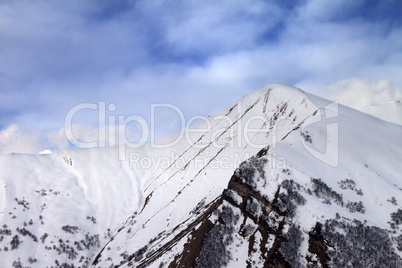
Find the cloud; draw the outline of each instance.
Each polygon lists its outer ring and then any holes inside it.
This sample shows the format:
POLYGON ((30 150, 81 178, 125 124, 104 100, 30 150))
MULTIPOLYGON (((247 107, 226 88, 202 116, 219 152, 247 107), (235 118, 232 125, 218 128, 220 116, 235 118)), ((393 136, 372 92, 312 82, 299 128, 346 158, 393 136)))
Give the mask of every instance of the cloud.
POLYGON ((23 132, 19 129, 18 125, 12 124, 7 128, 1 131, 0 132, 0 154, 13 153, 11 152, 21 153, 25 153, 36 152, 41 150, 41 145, 40 141, 41 137, 40 133, 38 131, 30 132, 23 132))
POLYGON ((387 80, 381 80, 373 82, 356 78, 352 78, 339 81, 324 88, 321 88, 322 96, 331 100, 336 100, 340 103, 374 116, 386 121, 402 125, 402 87, 395 84, 387 80))
MULTIPOLYGON (((188 118, 194 115, 209 115, 228 106, 245 94, 270 82, 281 82, 294 85, 308 91, 320 88, 324 91, 326 85, 352 76, 370 81, 387 80, 402 86, 402 51, 402 20, 397 10, 401 8, 399 1, 302 1, 295 4, 291 1, 254 1, 252 6, 246 1, 125 1, 111 4, 107 1, 74 1, 6 1, 0 2, 0 38, 2 42, 0 53, 0 128, 5 130, 12 124, 18 125, 21 132, 38 131, 47 137, 48 133, 57 132, 63 127, 66 114, 75 105, 87 102, 97 104, 101 101, 116 104, 116 111, 108 114, 115 116, 140 115, 148 120, 151 103, 172 103, 179 107, 188 118)), ((78 115, 73 123, 97 128, 98 117, 95 112, 78 115)), ((161 134, 172 130, 168 124, 161 125, 161 134)), ((54 133, 57 146, 66 146, 54 133)))
POLYGON ((321 90, 323 93, 322 95, 327 98, 332 100, 336 100, 345 105, 357 109, 380 105, 393 101, 402 100, 402 87, 395 84, 387 80, 381 80, 373 82, 356 78, 352 78, 348 79, 345 79, 332 84, 321 90))
MULTIPOLYGON (((21 131, 18 125, 12 124, 0 132, 0 154, 15 153, 25 153, 32 154, 45 153, 67 149, 71 147, 70 143, 75 141, 66 135, 66 130, 64 127, 56 131, 21 131)), ((80 144, 76 143, 77 147, 84 148, 89 148, 85 146, 100 147, 114 147, 119 144, 123 144, 129 142, 136 142, 140 140, 142 133, 137 128, 132 125, 123 125, 119 126, 113 125, 101 127, 95 127, 87 125, 82 125, 76 124, 71 126, 71 132, 73 136, 80 144), (91 144, 95 141, 95 145, 91 144)))

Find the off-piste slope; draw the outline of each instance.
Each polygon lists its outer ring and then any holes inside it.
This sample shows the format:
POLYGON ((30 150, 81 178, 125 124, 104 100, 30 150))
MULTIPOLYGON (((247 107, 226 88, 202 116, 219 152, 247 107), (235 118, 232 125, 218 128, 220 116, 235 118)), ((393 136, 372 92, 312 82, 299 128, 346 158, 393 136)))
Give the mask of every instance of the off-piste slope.
POLYGON ((219 198, 229 181, 234 171, 242 161, 257 153, 263 148, 280 140, 296 129, 309 117, 317 111, 317 107, 309 101, 307 97, 301 90, 288 86, 276 84, 271 84, 244 97, 230 107, 219 113, 210 117, 208 122, 203 122, 195 127, 198 131, 190 131, 191 139, 184 139, 171 149, 183 148, 176 162, 164 170, 152 180, 145 188, 144 193, 146 197, 142 208, 134 213, 115 236, 112 242, 107 244, 97 257, 94 263, 101 267, 116 264, 116 254, 118 257, 117 264, 122 263, 137 251, 141 252, 149 245, 151 239, 156 248, 168 242, 170 246, 162 249, 158 255, 162 255, 168 259, 179 253, 181 247, 172 247, 170 240, 183 244, 185 239, 178 241, 177 235, 185 235, 188 225, 193 225, 202 209, 219 198), (132 252, 126 251, 130 248, 132 252))
POLYGON ((192 127, 159 140, 155 143, 131 144, 117 148, 78 149, 47 155, 6 155, 0 157, 0 216, 1 223, 0 246, 0 267, 9 267, 21 265, 33 267, 169 267, 219 267, 225 265, 232 267, 347 267, 380 267, 401 267, 402 238, 400 229, 402 222, 401 198, 402 168, 399 164, 402 154, 401 127, 308 94, 296 88, 280 84, 270 84, 247 95, 228 108, 192 127))
POLYGON ((402 125, 402 105, 401 100, 395 100, 389 102, 378 105, 370 106, 361 108, 360 110, 366 113, 377 117, 383 120, 393 123, 397 124, 402 125))
MULTIPOLYGON (((402 128, 305 93, 297 89, 278 85, 269 85, 239 100, 246 112, 237 114, 234 118, 248 119, 254 116, 262 116, 261 125, 255 126, 259 131, 254 139, 259 146, 230 146, 222 142, 227 148, 211 146, 212 138, 206 138, 207 156, 233 157, 236 153, 248 153, 252 155, 234 173, 227 177, 228 169, 206 165, 201 170, 193 167, 192 162, 183 169, 166 177, 160 176, 151 185, 156 184, 155 190, 146 190, 147 200, 142 209, 130 218, 113 240, 98 255, 94 263, 101 267, 111 264, 124 266, 183 266, 218 267, 225 264, 231 267, 289 265, 293 267, 312 265, 331 266, 358 265, 362 266, 388 264, 395 267, 400 265, 401 238, 398 225, 400 214, 401 169, 398 164, 402 152, 399 138, 402 128), (355 241, 347 241, 348 235, 340 242, 329 236, 337 230, 340 234, 357 233, 355 241), (295 241, 288 241, 295 235, 300 238, 295 241), (360 248, 360 252, 354 252, 353 248, 360 248), (377 251, 381 244, 384 250, 377 251)), ((238 137, 229 131, 230 127, 220 138, 238 137)), ((195 160, 203 156, 197 153, 195 160)), ((234 110, 230 107, 224 114, 234 110)))

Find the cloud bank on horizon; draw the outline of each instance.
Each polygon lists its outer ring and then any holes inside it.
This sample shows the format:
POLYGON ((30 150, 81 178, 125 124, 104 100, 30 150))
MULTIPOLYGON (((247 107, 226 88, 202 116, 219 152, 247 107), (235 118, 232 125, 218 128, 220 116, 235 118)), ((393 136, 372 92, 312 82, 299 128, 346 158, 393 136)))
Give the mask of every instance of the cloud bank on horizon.
MULTIPOLYGON (((281 82, 297 86, 314 94, 336 99, 348 97, 346 102, 356 103, 354 99, 364 101, 368 106, 379 100, 386 102, 402 95, 402 2, 393 0, 373 1, 345 1, 301 1, 296 4, 292 1, 132 1, 1 1, 0 7, 0 153, 17 152, 37 152, 47 149, 55 150, 70 147, 64 136, 64 120, 69 110, 77 104, 102 102, 115 105, 114 115, 139 115, 149 120, 151 103, 171 103, 180 108, 186 117, 211 114, 231 104, 245 94, 270 82, 281 82), (386 93, 378 88, 378 81, 389 86, 386 93), (355 89, 352 93, 344 88, 355 89)), ((96 112, 88 112, 74 118, 79 138, 92 140, 99 126, 96 112)), ((175 117, 162 109, 159 114, 160 136, 180 128, 175 117)))

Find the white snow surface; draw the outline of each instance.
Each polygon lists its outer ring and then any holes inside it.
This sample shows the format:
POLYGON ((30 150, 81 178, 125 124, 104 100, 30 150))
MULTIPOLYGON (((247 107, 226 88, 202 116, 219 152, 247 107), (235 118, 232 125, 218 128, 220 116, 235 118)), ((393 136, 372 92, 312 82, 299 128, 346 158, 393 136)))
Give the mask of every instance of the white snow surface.
MULTIPOLYGON (((0 267, 11 267, 15 260, 31 267, 55 267, 55 262, 72 264, 76 267, 82 266, 86 259, 89 266, 103 248, 96 267, 108 267, 121 261, 124 254, 131 254, 149 244, 149 240, 156 239, 153 250, 168 242, 196 219, 195 209, 202 204, 209 204, 220 196, 240 163, 269 145, 269 153, 266 157, 271 164, 266 166, 265 171, 269 178, 268 183, 259 185, 259 189, 271 200, 279 184, 290 176, 297 183, 307 188, 311 183, 310 178, 319 178, 337 192, 342 194, 344 201, 364 203, 365 213, 352 213, 332 202, 330 206, 305 193, 301 193, 307 201, 303 208, 298 210, 295 218, 306 233, 312 229, 316 222, 335 217, 336 213, 346 218, 364 221, 368 224, 389 230, 390 214, 400 208, 402 203, 402 126, 389 123, 341 105, 334 110, 328 101, 283 84, 269 84, 247 95, 231 106, 209 118, 210 128, 203 122, 192 127, 192 132, 189 137, 167 148, 154 148, 149 142, 138 148, 125 148, 123 161, 120 148, 75 149, 49 154, 34 155, 12 154, 0 156, 0 229, 11 229, 12 235, 2 234, 3 238, 0 244, 0 267), (306 124, 311 121, 319 120, 325 106, 332 123, 337 124, 337 135, 327 135, 327 124, 306 124), (74 242, 85 240, 85 235, 94 236, 99 235, 99 244, 84 250, 79 250, 74 242), (77 255, 74 259, 65 252, 59 253, 53 247, 61 247, 62 243, 75 248, 77 255), (340 189, 340 180, 354 180, 356 190, 360 189, 363 195, 358 195, 354 189, 340 189), (11 240, 17 234, 22 241, 16 249, 11 250, 11 240), (23 236, 17 229, 25 228, 35 235, 37 241, 28 235, 23 236), (300 134, 307 130, 313 143, 306 142, 300 134), (79 231, 65 232, 62 226, 77 226, 79 231), (311 154, 305 146, 321 153, 321 159, 311 154), (140 166, 141 159, 160 163, 140 166), (338 149, 323 155, 321 149, 329 147, 338 149), (326 164, 322 159, 337 160, 335 165, 326 164), (256 130, 245 135, 243 131, 247 126, 256 130), (389 201, 393 196, 396 201, 396 206, 389 201), (47 236, 42 243, 41 238, 46 232, 47 236), (30 264, 29 257, 37 261, 30 264)), ((172 260, 181 251, 187 238, 183 238, 157 262, 152 263, 151 267, 159 267, 160 262, 172 260)), ((230 267, 243 267, 249 256, 240 256, 238 263, 232 262, 230 267)), ((176 139, 178 132, 161 139, 157 143, 164 144, 176 139)), ((250 257, 258 265, 260 258, 256 255, 250 257)))
POLYGON ((384 103, 380 105, 375 105, 361 108, 359 110, 366 113, 379 118, 386 121, 397 124, 402 125, 402 100, 397 100, 385 103, 384 103))

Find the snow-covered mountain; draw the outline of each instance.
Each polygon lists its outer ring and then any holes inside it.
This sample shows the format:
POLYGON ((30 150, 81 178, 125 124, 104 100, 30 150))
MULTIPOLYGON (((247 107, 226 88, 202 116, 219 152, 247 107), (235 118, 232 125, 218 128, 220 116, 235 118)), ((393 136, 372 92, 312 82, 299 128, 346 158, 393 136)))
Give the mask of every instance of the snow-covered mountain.
POLYGON ((0 267, 217 267, 225 266, 232 267, 402 267, 402 165, 402 127, 306 93, 299 89, 281 84, 270 84, 247 95, 231 106, 183 132, 176 132, 153 143, 113 148, 77 149, 46 155, 25 155, 13 154, 0 156, 0 262, 0 267))

